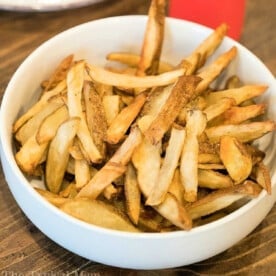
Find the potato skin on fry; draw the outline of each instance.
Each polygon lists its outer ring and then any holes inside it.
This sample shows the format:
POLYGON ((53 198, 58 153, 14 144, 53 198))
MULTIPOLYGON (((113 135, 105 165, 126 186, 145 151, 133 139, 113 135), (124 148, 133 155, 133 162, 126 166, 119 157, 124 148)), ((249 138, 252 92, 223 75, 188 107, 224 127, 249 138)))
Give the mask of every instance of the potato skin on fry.
POLYGON ((201 80, 201 79, 195 76, 181 76, 178 80, 174 86, 165 104, 162 108, 160 112, 149 127, 144 133, 146 138, 153 144, 158 143, 162 138, 165 133, 171 126, 174 121, 177 117, 180 111, 194 96, 194 94, 196 87, 201 80))

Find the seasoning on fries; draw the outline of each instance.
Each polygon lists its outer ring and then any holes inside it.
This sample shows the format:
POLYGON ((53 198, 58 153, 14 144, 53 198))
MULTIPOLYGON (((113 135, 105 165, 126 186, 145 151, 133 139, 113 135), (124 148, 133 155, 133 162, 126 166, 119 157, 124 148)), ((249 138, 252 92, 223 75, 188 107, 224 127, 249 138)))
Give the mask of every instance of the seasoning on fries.
POLYGON ((59 209, 81 220, 100 226, 123 231, 142 232, 154 232, 186 230, 226 215, 230 205, 240 200, 255 197, 264 189, 271 195, 271 181, 268 168, 264 162, 265 153, 254 146, 253 141, 276 129, 275 121, 259 117, 266 112, 266 104, 255 103, 255 99, 264 93, 267 88, 265 84, 244 84, 236 74, 225 81, 222 90, 214 87, 214 83, 237 57, 238 49, 234 47, 224 52, 211 62, 205 64, 222 42, 228 28, 225 24, 221 24, 190 54, 174 65, 163 60, 162 51, 165 23, 166 0, 152 0, 149 10, 147 24, 140 54, 135 53, 111 52, 106 57, 109 62, 125 64, 125 69, 119 69, 114 65, 102 69, 84 60, 74 60, 73 53, 62 60, 49 78, 41 83, 41 98, 14 122, 13 134, 18 146, 15 158, 21 170, 29 176, 40 177, 45 180, 45 190, 36 188, 37 192, 59 209))

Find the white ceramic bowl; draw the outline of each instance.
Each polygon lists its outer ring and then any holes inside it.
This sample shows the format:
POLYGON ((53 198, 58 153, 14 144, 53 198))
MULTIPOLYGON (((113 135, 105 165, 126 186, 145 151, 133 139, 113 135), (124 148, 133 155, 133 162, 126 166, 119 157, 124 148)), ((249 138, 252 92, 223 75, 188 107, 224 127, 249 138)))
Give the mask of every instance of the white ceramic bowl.
MULTIPOLYGON (((98 20, 81 25, 59 34, 42 45, 27 58, 18 69, 12 78, 7 88, 2 102, 0 126, 2 164, 7 182, 17 202, 24 212, 35 225, 52 240, 67 249, 86 258, 106 264, 120 267, 142 269, 157 269, 181 266, 204 260, 229 248, 251 232, 263 219, 272 207, 276 197, 276 163, 274 157, 276 153, 275 135, 268 135, 260 140, 260 147, 267 152, 266 163, 270 166, 273 185, 273 196, 268 196, 264 190, 258 197, 236 211, 225 217, 209 224, 195 228, 190 231, 181 231, 169 233, 130 233, 111 230, 87 224, 63 213, 43 199, 31 186, 28 180, 19 169, 14 158, 11 129, 13 123, 18 116, 36 100, 40 82, 46 78, 59 60, 71 53, 75 54, 77 59, 84 58, 94 64, 103 65, 105 61, 105 55, 112 51, 129 51, 139 53, 143 38, 147 16, 124 16, 98 20)), ((218 50, 216 55, 228 49, 233 45, 238 47, 238 56, 236 60, 231 66, 245 83, 264 83, 270 86, 263 99, 268 105, 268 112, 270 117, 276 119, 276 84, 273 76, 258 58, 236 42, 227 37, 218 50)), ((168 18, 166 22, 166 31, 162 58, 176 64, 201 42, 212 30, 190 22, 168 18)))

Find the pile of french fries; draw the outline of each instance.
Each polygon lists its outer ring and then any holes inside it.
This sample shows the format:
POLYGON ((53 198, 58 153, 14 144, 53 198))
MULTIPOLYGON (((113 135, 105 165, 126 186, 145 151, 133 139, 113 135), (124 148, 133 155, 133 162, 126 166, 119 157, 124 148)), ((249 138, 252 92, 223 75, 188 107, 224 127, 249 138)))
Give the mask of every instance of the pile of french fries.
POLYGON ((211 85, 237 56, 237 48, 233 47, 206 65, 208 59, 220 45, 227 31, 227 26, 223 23, 207 37, 190 55, 185 57, 176 65, 166 63, 161 58, 165 21, 165 0, 152 0, 149 10, 143 45, 140 54, 117 52, 109 53, 106 58, 112 66, 101 68, 82 60, 75 61, 73 55, 66 57, 57 67, 51 76, 41 84, 42 92, 39 100, 17 119, 13 126, 13 133, 18 146, 15 158, 21 170, 29 176, 40 177, 45 181, 46 190, 35 188, 47 200, 68 214, 90 223, 113 229, 138 232, 157 232, 189 229, 227 215, 229 211, 259 194, 264 189, 271 194, 271 184, 269 172, 263 161, 266 154, 251 144, 254 140, 275 129, 275 122, 263 118, 266 108, 264 104, 255 102, 255 98, 263 94, 268 86, 260 84, 244 85, 237 75, 226 80, 223 90, 218 91, 211 85), (115 63, 124 64, 119 67, 115 63))

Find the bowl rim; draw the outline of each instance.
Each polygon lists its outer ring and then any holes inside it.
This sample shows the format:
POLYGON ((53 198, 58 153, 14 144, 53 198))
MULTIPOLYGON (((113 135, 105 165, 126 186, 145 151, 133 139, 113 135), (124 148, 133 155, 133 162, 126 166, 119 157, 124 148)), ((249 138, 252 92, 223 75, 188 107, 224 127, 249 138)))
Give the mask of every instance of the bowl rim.
MULTIPOLYGON (((203 225, 194 227, 190 230, 179 230, 170 232, 154 233, 135 233, 105 228, 82 221, 63 212, 49 202, 36 192, 30 184, 23 172, 20 170, 15 161, 14 155, 12 151, 12 142, 8 140, 8 128, 4 119, 5 117, 5 104, 8 100, 8 93, 16 83, 17 77, 24 68, 31 60, 37 54, 54 41, 63 37, 64 36, 76 31, 80 28, 84 28, 96 22, 112 20, 118 20, 134 18, 141 18, 138 20, 147 20, 147 15, 123 15, 121 16, 115 16, 94 20, 77 25, 61 32, 40 44, 34 51, 29 54, 17 68, 10 80, 4 92, 0 109, 0 142, 2 151, 1 152, 1 161, 5 160, 16 175, 21 180, 23 187, 43 205, 43 207, 47 208, 56 215, 70 223, 74 223, 79 227, 83 227, 89 230, 102 233, 110 234, 116 236, 132 238, 153 239, 162 237, 162 239, 166 239, 175 238, 180 236, 187 237, 202 233, 221 226, 243 215, 250 209, 259 203, 263 198, 268 196, 265 190, 262 191, 257 198, 252 199, 244 205, 224 217, 203 225), (11 147, 3 146, 11 144, 11 147)), ((268 74, 276 81, 271 72, 259 58, 241 44, 228 36, 224 38, 245 52, 252 58, 254 58, 263 68, 266 74, 268 74)), ((213 29, 191 21, 169 17, 165 20, 175 22, 189 24, 201 29, 205 32, 211 32, 213 29)), ((272 183, 274 186, 276 183, 272 183)))

